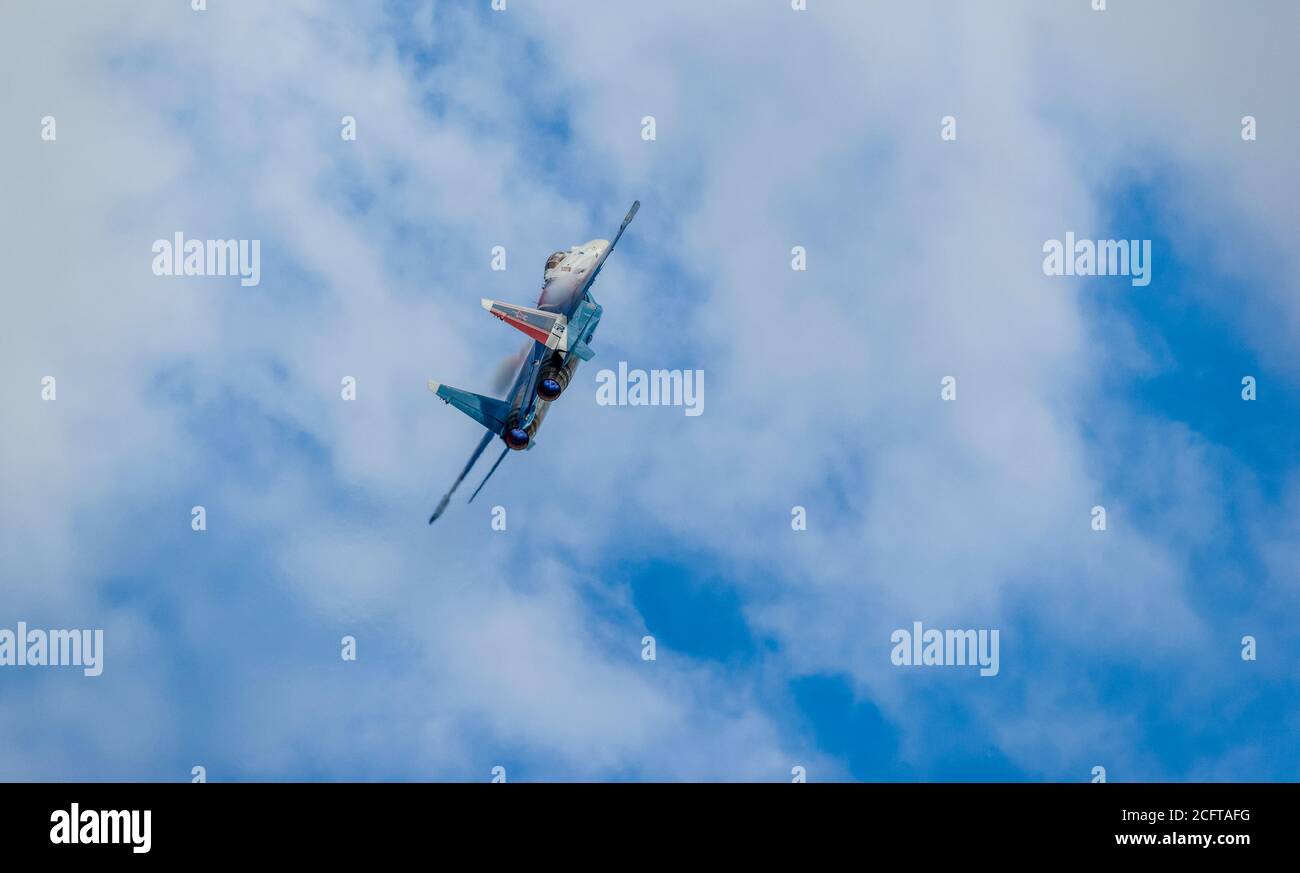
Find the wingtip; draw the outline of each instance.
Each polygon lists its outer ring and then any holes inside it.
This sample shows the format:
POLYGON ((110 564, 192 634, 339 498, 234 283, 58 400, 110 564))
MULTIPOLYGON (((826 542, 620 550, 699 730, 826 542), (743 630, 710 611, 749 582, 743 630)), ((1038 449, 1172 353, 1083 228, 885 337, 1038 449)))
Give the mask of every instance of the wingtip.
POLYGON ((490 299, 486 298, 481 298, 481 306, 486 310, 491 311, 494 301, 490 299))
POLYGON ((438 391, 441 386, 441 384, 431 379, 428 379, 427 384, 429 390, 436 395, 438 391))

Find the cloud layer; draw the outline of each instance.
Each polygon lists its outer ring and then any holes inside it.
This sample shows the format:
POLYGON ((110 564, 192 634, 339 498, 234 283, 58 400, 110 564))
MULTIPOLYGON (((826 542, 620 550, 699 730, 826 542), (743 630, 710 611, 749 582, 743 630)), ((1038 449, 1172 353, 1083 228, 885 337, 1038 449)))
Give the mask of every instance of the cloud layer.
MULTIPOLYGON (((206 11, 20 4, 1 40, 10 87, 0 107, 18 131, 5 139, 3 259, 12 266, 3 336, 0 616, 107 630, 109 664, 97 685, 47 673, 0 677, 14 692, 0 722, 0 775, 9 778, 187 778, 190 765, 211 762, 212 778, 483 778, 498 763, 527 778, 783 779, 799 763, 821 778, 879 778, 818 746, 820 711, 791 712, 790 683, 830 676, 885 716, 911 775, 963 779, 993 754, 1024 778, 1084 779, 1098 762, 1125 778, 1296 778, 1300 761, 1279 739, 1297 719, 1282 659, 1300 649, 1275 608, 1296 606, 1294 516, 1297 304, 1292 105, 1294 13, 1282 5, 1234 15, 1215 4, 1078 6, 818 3, 801 14, 782 4, 511 4, 505 13, 418 3, 391 8, 219 2, 206 11), (481 499, 426 529, 422 520, 474 444, 476 428, 423 391, 426 376, 477 391, 518 342, 478 310, 478 296, 531 302, 547 252, 611 232, 634 197, 644 208, 594 291, 606 308, 597 351, 527 457, 510 457, 481 499), (1136 293, 1205 314, 1268 379, 1275 460, 1266 464, 1139 390, 1172 366, 1163 314, 1125 308, 1136 293), (755 644, 739 660, 670 644, 643 662, 644 593, 638 565, 662 559, 737 609, 755 644), (1003 672, 995 681, 891 667, 888 634, 917 620, 936 626, 1002 628, 1003 672), (1070 230, 1089 238, 1156 237, 1151 287, 1043 276, 1041 244, 1070 230), (180 230, 190 237, 262 239, 262 284, 152 276, 149 245, 180 230), (617 364, 704 369, 707 413, 595 406, 594 371, 617 364), (1234 727, 1268 721, 1252 738, 1192 728, 1235 706, 1234 727), (1238 641, 1247 632, 1269 640, 1270 657, 1243 664, 1238 641), (358 638, 358 662, 338 659, 342 634, 358 638), (58 376, 58 401, 40 401, 40 378, 58 376), (491 505, 508 509, 507 533, 488 528, 491 505), (194 504, 207 507, 209 530, 189 530, 194 504), (43 115, 57 117, 57 142, 37 136, 43 115), (1259 119, 1258 142, 1238 135, 1245 114, 1259 119), (790 530, 793 505, 807 507, 808 531, 790 530), (506 246, 509 269, 489 269, 492 246, 506 246), (940 140, 940 118, 957 118, 957 141, 940 140), (939 400, 942 377, 957 378, 957 401, 939 400), (808 270, 789 269, 794 245, 807 247, 808 270), (339 399, 342 377, 357 378, 358 400, 339 399), (357 119, 356 142, 339 137, 342 116, 357 119), (1089 527, 1096 504, 1107 507, 1108 530, 1089 527), (1170 722, 1189 751, 1165 751, 1170 722)), ((1233 400, 1245 361, 1201 360, 1233 400)))

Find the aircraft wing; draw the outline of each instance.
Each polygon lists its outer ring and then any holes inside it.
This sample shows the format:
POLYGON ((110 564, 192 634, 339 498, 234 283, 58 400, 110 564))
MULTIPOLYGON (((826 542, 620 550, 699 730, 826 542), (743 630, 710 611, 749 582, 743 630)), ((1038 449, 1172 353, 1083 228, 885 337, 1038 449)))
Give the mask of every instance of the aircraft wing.
POLYGON ((631 222, 639 209, 639 200, 635 200, 631 207, 614 238, 606 249, 601 255, 595 266, 589 274, 582 288, 582 293, 586 293, 598 274, 604 263, 631 222))
POLYGON ((533 340, 543 344, 549 349, 568 350, 566 333, 567 319, 563 314, 510 304, 484 298, 481 302, 482 306, 495 317, 520 331, 533 340))
POLYGON ((453 493, 465 478, 488 445, 496 436, 490 429, 485 434, 471 456, 464 468, 447 493, 443 496, 427 522, 431 525, 446 509, 453 493))

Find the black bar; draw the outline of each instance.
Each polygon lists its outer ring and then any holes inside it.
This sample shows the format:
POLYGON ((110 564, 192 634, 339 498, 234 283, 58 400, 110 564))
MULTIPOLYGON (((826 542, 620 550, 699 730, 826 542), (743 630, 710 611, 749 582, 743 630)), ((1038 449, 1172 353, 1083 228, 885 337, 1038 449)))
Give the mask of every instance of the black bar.
POLYGON ((472 851, 508 852, 527 847, 534 862, 549 854, 569 859, 606 857, 600 845, 617 840, 629 862, 652 855, 672 858, 698 844, 734 847, 738 854, 802 846, 811 851, 840 845, 863 859, 890 848, 921 846, 929 855, 997 852, 996 858, 1056 858, 1097 854, 1190 857, 1193 852, 1222 861, 1258 849, 1277 854, 1290 846, 1298 792, 1294 784, 809 784, 805 785, 175 784, 12 784, 0 786, 3 847, 48 857, 206 859, 274 857, 313 858, 373 857, 376 851, 425 853, 463 846, 472 851), (87 811, 149 810, 149 852, 134 852, 130 833, 119 844, 52 843, 61 813, 71 817, 74 803, 85 828, 87 811), (1153 845, 1129 844, 1132 837, 1153 845))

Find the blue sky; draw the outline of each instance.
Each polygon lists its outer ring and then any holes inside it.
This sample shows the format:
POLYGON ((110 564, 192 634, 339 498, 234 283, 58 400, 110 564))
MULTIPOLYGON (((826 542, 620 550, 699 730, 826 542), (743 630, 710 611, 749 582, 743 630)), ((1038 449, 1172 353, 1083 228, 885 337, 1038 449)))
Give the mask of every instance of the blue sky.
POLYGON ((21 131, 54 114, 58 139, 10 135, 3 234, 7 282, 0 482, 0 623, 105 629, 105 674, 0 667, 0 779, 179 779, 201 764, 211 780, 485 780, 501 765, 512 780, 787 780, 798 766, 813 780, 1089 780, 1100 765, 1112 780, 1295 780, 1300 532, 1300 365, 1293 170, 1295 12, 1267 3, 1235 15, 1214 4, 1010 4, 976 8, 887 3, 654 4, 631 12, 596 3, 485 3, 263 4, 216 1, 204 12, 117 7, 61 15, 57 4, 20 4, 0 42, 11 87, 0 104, 21 131), (510 457, 473 506, 458 500, 433 529, 423 521, 474 445, 475 424, 428 397, 426 377, 480 392, 518 339, 479 311, 479 296, 531 303, 548 252, 612 233, 634 197, 643 208, 594 289, 605 310, 596 351, 526 457, 510 457), (152 276, 149 245, 180 230, 188 237, 261 239, 263 282, 152 276), (890 632, 913 624, 1000 631, 1001 672, 892 666, 890 632), (618 364, 703 370, 707 411, 597 406, 595 373, 618 364), (1153 281, 1044 276, 1041 245, 1070 231, 1090 239, 1151 239, 1153 281), (1240 139, 1244 114, 1259 118, 1259 140, 1240 139), (58 377, 58 400, 39 399, 43 376, 58 377), (808 270, 789 269, 793 245, 808 249, 808 270), (208 530, 190 530, 191 506, 206 507, 208 530), (940 118, 957 117, 957 141, 940 139, 940 118), (1242 636, 1258 639, 1258 661, 1240 658, 1242 636), (340 658, 341 636, 356 637, 358 660, 340 658), (1258 400, 1241 400, 1242 376, 1257 378, 1258 400), (357 119, 356 142, 338 136, 343 115, 357 119), (508 270, 489 269, 495 245, 507 248, 508 270), (942 377, 957 378, 957 400, 940 400, 942 377), (1089 528, 1096 504, 1107 507, 1108 530, 1089 528), (807 509, 808 530, 791 530, 792 506, 807 509), (357 379, 357 400, 340 399, 342 377, 357 379))

